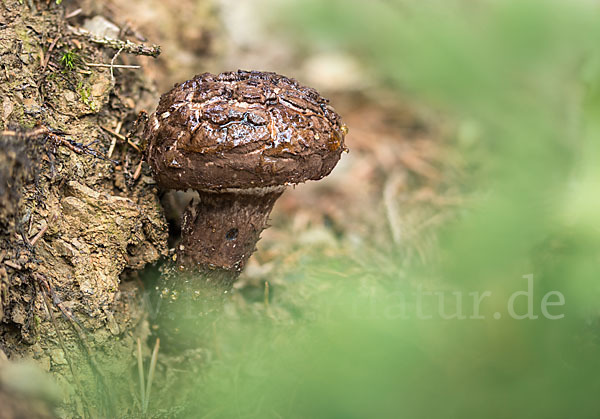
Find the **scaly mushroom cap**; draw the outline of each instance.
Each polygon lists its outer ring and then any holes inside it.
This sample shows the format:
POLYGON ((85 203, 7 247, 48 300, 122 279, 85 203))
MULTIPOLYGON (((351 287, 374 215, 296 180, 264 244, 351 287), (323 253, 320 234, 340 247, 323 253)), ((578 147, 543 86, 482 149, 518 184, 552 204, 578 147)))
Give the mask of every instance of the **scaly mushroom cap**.
POLYGON ((151 118, 145 133, 148 144, 148 160, 159 186, 166 189, 189 189, 215 191, 227 189, 250 189, 300 183, 310 179, 317 180, 329 174, 338 161, 343 150, 346 129, 337 113, 314 89, 302 86, 297 81, 274 73, 240 70, 216 75, 205 73, 181 84, 161 96, 159 106, 151 118))

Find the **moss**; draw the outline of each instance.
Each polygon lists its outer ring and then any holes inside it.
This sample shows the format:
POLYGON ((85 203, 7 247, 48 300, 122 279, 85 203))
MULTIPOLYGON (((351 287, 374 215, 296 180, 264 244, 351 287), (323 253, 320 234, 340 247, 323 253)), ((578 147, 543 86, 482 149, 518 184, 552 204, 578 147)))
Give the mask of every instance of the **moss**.
POLYGON ((60 62, 63 67, 66 71, 73 71, 81 61, 81 57, 76 53, 72 50, 66 50, 61 57, 60 62))
POLYGON ((83 81, 78 82, 77 88, 77 92, 80 96, 81 100, 85 105, 89 107, 92 112, 98 112, 97 106, 93 99, 91 91, 91 86, 83 81))

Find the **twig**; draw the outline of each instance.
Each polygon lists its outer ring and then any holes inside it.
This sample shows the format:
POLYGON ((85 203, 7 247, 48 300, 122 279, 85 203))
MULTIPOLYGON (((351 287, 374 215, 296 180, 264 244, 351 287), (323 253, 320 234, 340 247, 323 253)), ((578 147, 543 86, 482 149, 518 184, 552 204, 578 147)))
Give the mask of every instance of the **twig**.
MULTIPOLYGON (((111 158, 114 151, 116 144, 117 137, 115 136, 113 136, 109 149, 107 153, 107 157, 110 159, 111 158)), ((122 126, 122 121, 119 121, 115 129, 115 133, 117 133, 118 134, 122 126)))
POLYGON ((66 15, 65 14, 65 19, 69 19, 74 17, 80 14, 83 10, 82 8, 78 8, 71 12, 66 15))
POLYGON ((110 134, 121 140, 125 142, 126 141, 126 137, 123 135, 106 127, 102 126, 100 126, 101 128, 110 134))
POLYGON ((61 35, 59 35, 52 41, 49 47, 46 55, 42 64, 42 66, 40 70, 40 74, 43 74, 48 64, 51 54, 50 54, 55 47, 57 43, 61 37, 61 35))
POLYGON ((114 162, 107 158, 102 154, 85 145, 78 143, 73 140, 64 137, 68 134, 52 129, 43 125, 40 125, 30 130, 22 131, 17 131, 13 129, 8 129, 0 132, 3 137, 23 138, 27 140, 33 138, 45 138, 46 140, 50 140, 54 147, 54 151, 56 151, 56 147, 63 145, 72 151, 78 154, 86 154, 97 158, 114 162))
MULTIPOLYGON (((49 226, 49 223, 46 223, 35 236, 31 239, 30 238, 29 245, 34 246, 40 238, 44 235, 47 230, 49 226)), ((53 223, 58 217, 56 214, 51 218, 50 223, 53 223)))
POLYGON ((113 136, 109 149, 107 153, 107 157, 110 159, 111 158, 114 151, 114 149, 116 145, 116 140, 117 140, 116 136, 113 136))
POLYGON ((141 152, 141 149, 132 141, 123 135, 110 129, 103 126, 100 126, 101 128, 110 134, 133 147, 136 151, 141 152))
POLYGON ((93 63, 89 63, 85 62, 84 64, 87 66, 92 67, 98 67, 109 68, 113 69, 113 68, 134 69, 138 69, 142 67, 138 65, 125 65, 113 64, 93 63))
POLYGON ((56 134, 52 132, 48 132, 47 136, 56 146, 63 145, 68 148, 72 151, 78 154, 85 154, 90 155, 96 158, 109 161, 115 163, 100 153, 84 145, 63 137, 62 135, 56 134))
POLYGON ((64 302, 59 298, 55 291, 53 287, 47 279, 40 274, 35 274, 37 280, 40 284, 44 286, 44 290, 49 294, 52 299, 52 302, 58 307, 62 314, 73 325, 73 328, 77 333, 83 342, 83 338, 80 334, 80 331, 75 325, 79 327, 83 332, 87 333, 87 331, 83 325, 69 308, 65 306, 64 302))
POLYGON ((133 175, 133 180, 135 181, 140 177, 142 168, 143 159, 142 158, 137 166, 135 171, 133 175))
POLYGON ((112 57, 111 61, 111 65, 110 69, 111 79, 114 83, 114 76, 113 72, 114 66, 115 61, 119 54, 122 52, 123 48, 122 48, 117 51, 117 53, 112 57))
POLYGON ((34 246, 39 239, 44 235, 48 228, 48 224, 45 224, 35 236, 31 239, 29 244, 32 246, 34 246))
POLYGON ((75 27, 68 25, 69 30, 75 35, 87 38, 91 42, 95 43, 118 50, 121 49, 127 53, 137 55, 142 55, 151 56, 155 58, 160 54, 160 46, 156 45, 147 46, 143 44, 136 44, 128 40, 124 41, 115 39, 99 37, 92 33, 84 29, 75 27))

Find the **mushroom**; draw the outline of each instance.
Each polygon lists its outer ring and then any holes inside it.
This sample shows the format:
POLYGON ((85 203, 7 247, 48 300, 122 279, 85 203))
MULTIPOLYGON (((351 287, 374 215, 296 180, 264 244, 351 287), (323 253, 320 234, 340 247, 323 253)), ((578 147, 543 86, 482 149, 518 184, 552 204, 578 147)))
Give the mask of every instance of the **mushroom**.
POLYGON ((144 135, 148 145, 147 158, 157 184, 161 189, 196 190, 200 198, 191 202, 183 215, 181 237, 176 258, 180 271, 202 271, 223 284, 233 283, 254 251, 275 202, 287 186, 322 178, 332 171, 345 148, 344 139, 347 129, 334 109, 314 89, 300 85, 297 81, 274 73, 240 70, 216 75, 205 73, 181 84, 161 96, 157 111, 151 116, 144 135))

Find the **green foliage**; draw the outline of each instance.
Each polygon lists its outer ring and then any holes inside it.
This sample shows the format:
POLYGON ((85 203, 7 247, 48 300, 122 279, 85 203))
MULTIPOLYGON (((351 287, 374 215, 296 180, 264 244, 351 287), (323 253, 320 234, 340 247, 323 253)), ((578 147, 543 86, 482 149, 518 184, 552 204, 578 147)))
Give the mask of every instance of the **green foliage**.
POLYGON ((77 53, 76 53, 72 50, 68 50, 63 53, 63 54, 60 60, 60 62, 63 67, 66 71, 72 71, 74 70, 81 59, 77 53))

